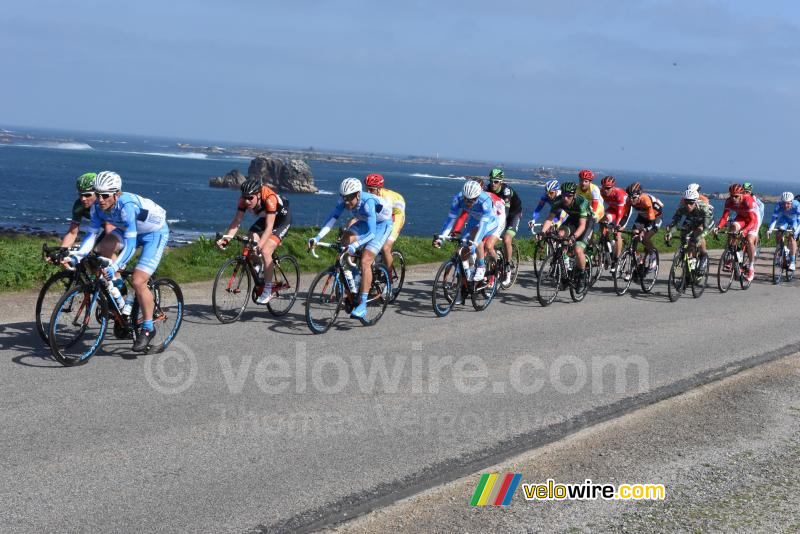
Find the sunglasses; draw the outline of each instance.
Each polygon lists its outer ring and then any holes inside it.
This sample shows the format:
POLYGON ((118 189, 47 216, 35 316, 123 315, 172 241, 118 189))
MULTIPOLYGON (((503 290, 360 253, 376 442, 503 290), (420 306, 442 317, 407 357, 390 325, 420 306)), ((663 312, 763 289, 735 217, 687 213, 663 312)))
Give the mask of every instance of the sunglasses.
POLYGON ((368 187, 366 188, 367 192, 375 194, 376 193, 378 193, 379 189, 380 188, 374 187, 368 187))
POLYGON ((685 200, 685 203, 688 205, 695 205, 696 201, 694 200, 685 200))
POLYGON ((562 196, 566 198, 570 198, 575 196, 575 193, 564 192, 563 194, 562 192, 562 196))
POLYGON ((503 183, 503 180, 496 179, 494 179, 490 181, 494 184, 499 184, 503 183))
POLYGON ((80 193, 80 197, 83 198, 89 198, 95 195, 95 193, 93 192, 83 192, 85 193, 80 193))
POLYGON ((741 199, 742 198, 741 195, 732 195, 731 198, 732 200, 737 201, 741 199))
POLYGON ((350 193, 352 194, 342 196, 344 197, 342 198, 347 202, 354 200, 357 197, 358 193, 350 193))
POLYGON ((604 186, 603 185, 602 190, 607 191, 609 191, 613 189, 613 186, 604 186))
POLYGON ((251 201, 258 197, 255 195, 248 195, 250 196, 241 197, 247 201, 251 201))
POLYGON ((98 197, 99 197, 103 199, 109 199, 107 198, 112 197, 116 194, 114 193, 97 193, 98 197))

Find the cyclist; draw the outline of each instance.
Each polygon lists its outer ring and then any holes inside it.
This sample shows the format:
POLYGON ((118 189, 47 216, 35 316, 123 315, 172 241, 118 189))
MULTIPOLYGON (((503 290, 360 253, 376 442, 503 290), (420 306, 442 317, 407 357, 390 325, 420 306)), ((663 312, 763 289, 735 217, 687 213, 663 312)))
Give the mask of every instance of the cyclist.
POLYGON ((486 185, 486 190, 502 198, 505 204, 505 223, 504 227, 501 231, 505 256, 505 267, 506 277, 503 283, 508 284, 511 278, 513 266, 511 265, 512 251, 512 242, 517 232, 522 215, 522 202, 519 196, 515 190, 504 183, 504 173, 502 169, 495 168, 491 170, 488 177, 490 182, 486 185))
POLYGON ((331 229, 345 209, 349 209, 357 222, 349 227, 343 232, 340 242, 347 250, 350 255, 355 255, 359 248, 363 247, 360 266, 361 275, 359 304, 350 315, 359 319, 365 317, 369 289, 372 284, 372 264, 376 256, 383 247, 392 230, 392 211, 389 206, 381 197, 362 191, 362 183, 358 178, 348 177, 340 183, 340 198, 320 231, 308 241, 309 249, 313 248, 331 229))
POLYGON ((709 198, 705 195, 700 192, 701 188, 700 184, 695 183, 691 183, 686 187, 697 192, 699 196, 697 201, 701 201, 711 205, 709 198))
POLYGON ((755 245, 758 234, 758 218, 757 209, 753 197, 745 194, 741 184, 732 184, 729 189, 730 194, 724 205, 724 210, 721 218, 714 230, 715 235, 728 223, 728 219, 731 212, 736 212, 736 218, 729 224, 734 232, 739 232, 746 237, 746 247, 749 257, 748 271, 746 277, 749 282, 754 278, 755 245))
POLYGON ((655 269, 654 246, 651 239, 661 226, 662 222, 663 203, 652 194, 644 193, 639 182, 634 182, 626 188, 628 199, 626 203, 626 222, 621 227, 626 227, 632 215, 633 209, 637 210, 638 214, 633 226, 632 234, 642 234, 645 251, 647 269, 655 269))
POLYGON ((393 261, 392 254, 393 243, 397 240, 404 225, 405 219, 405 200, 400 194, 388 189, 384 188, 384 177, 380 174, 367 174, 365 181, 367 192, 374 194, 384 199, 387 205, 391 206, 392 212, 392 221, 393 225, 392 230, 383 247, 382 252, 384 260, 387 269, 391 274, 393 261))
MULTIPOLYGON (((560 198, 561 192, 559 180, 553 179, 545 183, 545 194, 541 196, 539 201, 532 215, 532 219, 527 224, 533 233, 539 214, 545 205, 551 205, 555 200, 560 198)), ((561 224, 566 217, 566 215, 563 211, 558 218, 554 222, 557 228, 561 224)))
POLYGON ((80 225, 83 219, 90 220, 90 212, 96 200, 96 195, 94 191, 94 181, 97 173, 89 172, 91 173, 85 173, 78 177, 76 181, 76 186, 79 197, 74 201, 72 209, 72 215, 69 228, 62 238, 60 247, 70 247, 75 241, 77 237, 80 225))
POLYGON ((594 221, 596 223, 603 219, 604 212, 603 201, 600 189, 592 182, 594 178, 594 174, 591 170, 585 169, 578 172, 579 184, 577 194, 587 199, 589 202, 594 221))
POLYGON ((485 256, 486 250, 483 238, 497 233, 501 227, 496 212, 497 207, 488 192, 483 191, 481 185, 477 181, 469 180, 464 185, 461 192, 456 194, 452 199, 448 216, 438 237, 434 239, 433 246, 437 248, 441 247, 443 239, 450 234, 461 212, 465 210, 470 214, 463 233, 474 243, 470 248, 469 252, 465 251, 461 258, 465 260, 469 259, 469 253, 475 252, 476 256, 475 270, 472 280, 481 282, 485 276, 485 256))
MULTIPOLYGON (((625 190, 616 186, 616 177, 608 175, 601 180, 601 196, 608 206, 602 221, 607 225, 617 226, 621 225, 625 212, 628 197, 625 190)), ((610 269, 613 274, 616 270, 616 263, 621 253, 623 245, 622 234, 616 233, 612 267, 610 269)))
POLYGON ((672 229, 676 227, 682 218, 685 218, 685 229, 691 233, 690 242, 700 250, 698 266, 698 272, 701 276, 707 269, 708 258, 705 240, 705 236, 713 224, 713 206, 699 199, 699 193, 693 189, 687 189, 684 193, 677 209, 671 221, 665 229, 665 242, 670 242, 672 229))
POLYGON ((237 206, 237 210, 223 237, 216 242, 218 248, 224 248, 237 233, 245 214, 249 210, 259 218, 248 230, 250 237, 257 241, 256 250, 261 255, 264 283, 264 287, 256 301, 259 305, 268 303, 273 298, 273 274, 274 268, 272 258, 273 253, 280 244, 287 234, 291 226, 291 214, 288 200, 281 197, 258 179, 247 179, 240 187, 241 194, 237 206))
POLYGON ((574 182, 563 183, 561 196, 553 202, 547 220, 543 223, 541 231, 535 238, 540 239, 550 231, 553 226, 556 216, 560 214, 563 209, 567 214, 567 218, 557 231, 559 236, 563 237, 569 235, 574 248, 578 267, 581 271, 581 276, 578 277, 578 291, 582 291, 584 284, 588 283, 589 273, 586 263, 585 249, 592 235, 594 222, 590 212, 589 201, 584 197, 575 194, 578 187, 574 182))
MULTIPOLYGON (((148 280, 159 264, 169 236, 165 210, 151 200, 131 193, 122 193, 122 179, 116 172, 104 171, 96 175, 94 188, 98 196, 97 205, 98 209, 93 209, 91 215, 91 226, 79 249, 70 258, 73 264, 90 252, 105 222, 112 224, 116 229, 104 237, 102 241, 115 240, 123 244, 119 257, 106 268, 104 273, 107 278, 113 278, 117 271, 124 268, 133 255, 138 245, 143 248, 131 280, 143 317, 142 329, 133 346, 133 351, 142 352, 148 349, 155 333, 155 328, 153 323, 154 299, 147 285, 148 280)), ((115 242, 109 246, 116 246, 115 242)))
POLYGON ((797 245, 796 240, 800 232, 800 202, 795 198, 793 193, 788 191, 781 194, 780 202, 776 206, 773 213, 772 219, 767 231, 767 239, 776 228, 781 232, 790 230, 793 235, 793 239, 788 240, 789 251, 788 264, 789 270, 795 270, 795 264, 797 245))

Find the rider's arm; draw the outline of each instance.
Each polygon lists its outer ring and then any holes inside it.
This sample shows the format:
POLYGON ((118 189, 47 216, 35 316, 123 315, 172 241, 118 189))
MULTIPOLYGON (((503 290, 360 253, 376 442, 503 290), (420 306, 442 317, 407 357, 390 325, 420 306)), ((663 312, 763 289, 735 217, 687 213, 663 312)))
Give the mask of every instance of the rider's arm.
POLYGON ((331 229, 338 219, 344 209, 344 203, 342 199, 340 199, 330 214, 327 221, 320 230, 317 236, 320 239, 329 233, 331 229))
POLYGON ((68 247, 72 246, 76 239, 78 234, 78 230, 80 226, 80 223, 72 221, 68 230, 64 235, 61 242, 60 247, 68 247))
POLYGON ((625 229, 633 214, 633 208, 629 198, 626 202, 625 207, 625 216, 627 217, 624 223, 619 226, 620 229, 625 229))
POLYGON ((545 205, 546 203, 545 197, 542 197, 533 212, 531 220, 535 223, 538 217, 540 212, 545 205))
POLYGON ((453 229, 457 219, 462 211, 459 200, 459 195, 455 195, 451 201, 450 210, 448 214, 448 218, 445 222, 439 234, 442 237, 447 237, 453 229))
POLYGON ((703 225, 706 232, 712 228, 713 224, 713 208, 710 204, 706 204, 704 215, 703 225))
POLYGON ((726 224, 728 220, 730 213, 730 208, 727 201, 726 200, 723 213, 717 226, 718 229, 722 229, 726 224))
POLYGON ((100 217, 98 210, 92 209, 90 213, 90 227, 79 248, 76 252, 72 254, 75 258, 79 260, 88 254, 92 250, 97 238, 102 231, 103 221, 100 217))

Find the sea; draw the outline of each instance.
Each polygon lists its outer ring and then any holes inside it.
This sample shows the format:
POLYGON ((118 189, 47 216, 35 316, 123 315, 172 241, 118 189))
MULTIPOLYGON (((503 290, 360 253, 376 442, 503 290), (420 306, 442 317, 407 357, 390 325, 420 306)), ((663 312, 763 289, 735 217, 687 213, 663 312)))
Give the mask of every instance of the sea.
MULTIPOLYGON (((211 236, 226 229, 235 213, 239 190, 210 188, 209 178, 237 169, 246 174, 250 157, 218 155, 187 151, 178 147, 179 142, 196 146, 229 146, 220 142, 79 132, 24 129, 25 139, 13 137, 9 143, 0 142, 0 229, 28 232, 65 232, 76 196, 74 179, 84 172, 114 170, 122 176, 124 190, 152 199, 165 208, 174 244, 190 242, 202 235, 211 236)), ((429 237, 438 232, 446 217, 451 198, 461 189, 465 176, 486 174, 494 164, 410 163, 399 156, 395 159, 365 158, 360 163, 337 163, 309 160, 316 186, 321 190, 315 194, 286 194, 290 202, 294 225, 320 225, 337 201, 338 186, 342 179, 351 176, 362 178, 369 173, 382 173, 387 187, 404 195, 407 205, 407 220, 403 233, 429 237)), ((623 187, 636 179, 646 188, 681 191, 691 182, 701 183, 703 192, 725 191, 733 180, 725 177, 692 176, 643 171, 639 172, 593 168, 598 175, 613 174, 623 187)), ((531 170, 542 166, 536 163, 506 163, 501 166, 524 202, 523 226, 529 218, 542 193, 541 178, 531 170)), ((753 179, 757 194, 780 194, 787 184, 753 179)), ((658 195, 665 205, 665 217, 671 217, 680 197, 673 195, 658 195)), ((574 172, 554 171, 562 181, 576 178, 574 172)), ((0 127, 0 133, 19 135, 20 129, 0 127)), ((714 200, 715 213, 721 213, 721 201, 714 200)), ((521 229, 520 235, 525 235, 528 229, 521 229)))

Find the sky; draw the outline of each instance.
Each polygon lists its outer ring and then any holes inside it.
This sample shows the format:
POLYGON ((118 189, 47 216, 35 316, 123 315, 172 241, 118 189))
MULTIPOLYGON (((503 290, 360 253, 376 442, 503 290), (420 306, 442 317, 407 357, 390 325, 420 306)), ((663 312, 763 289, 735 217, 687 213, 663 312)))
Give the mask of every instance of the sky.
POLYGON ((783 179, 796 168, 793 157, 800 131, 800 4, 790 1, 633 0, 487 1, 457 0, 387 2, 378 0, 226 0, 117 1, 3 0, 0 30, 0 124, 277 145, 514 162, 738 177, 783 179))

